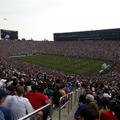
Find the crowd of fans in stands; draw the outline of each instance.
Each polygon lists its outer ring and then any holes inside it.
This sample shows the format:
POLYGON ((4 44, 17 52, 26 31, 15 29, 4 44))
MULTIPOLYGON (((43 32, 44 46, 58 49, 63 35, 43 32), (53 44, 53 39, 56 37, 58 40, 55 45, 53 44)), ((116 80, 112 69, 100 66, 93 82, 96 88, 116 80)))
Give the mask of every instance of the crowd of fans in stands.
POLYGON ((119 120, 120 118, 120 83, 119 81, 107 80, 109 81, 103 80, 99 80, 101 81, 96 80, 98 81, 87 81, 81 84, 82 92, 79 98, 79 103, 78 108, 75 113, 75 115, 74 115, 76 120, 119 120))
POLYGON ((30 54, 42 53, 49 54, 53 54, 69 56, 74 56, 86 58, 95 58, 113 60, 118 60, 120 57, 119 53, 120 51, 120 42, 118 41, 79 41, 57 42, 44 41, 38 42, 40 41, 0 41, 0 49, 1 53, 0 56, 9 56, 13 55, 30 54))
MULTIPOLYGON (((10 55, 32 54, 37 53, 48 53, 69 55, 76 56, 95 58, 99 58, 101 57, 106 58, 112 60, 119 60, 118 48, 120 43, 113 42, 109 43, 105 42, 104 44, 100 42, 87 42, 89 43, 84 42, 80 44, 77 42, 71 42, 63 43, 65 42, 58 43, 50 42, 52 43, 47 42, 43 42, 39 43, 40 42, 33 43, 33 41, 28 42, 26 41, 8 42, 10 41, 0 41, 3 42, 0 46, 1 53, 0 56, 2 56, 0 60, 0 120, 16 120, 37 109, 43 106, 48 103, 54 104, 57 108, 59 101, 60 97, 63 96, 72 91, 74 85, 82 88, 82 92, 79 99, 79 104, 74 116, 76 120, 120 120, 120 89, 119 74, 116 72, 113 73, 112 76, 106 76, 101 78, 103 79, 98 79, 98 77, 85 77, 73 75, 65 74, 62 72, 51 69, 43 68, 39 66, 30 64, 25 62, 16 61, 10 58, 3 58, 10 55)), ((50 111, 49 106, 47 108, 38 113, 35 117, 38 119, 46 120, 49 115, 50 111)), ((117 68, 119 69, 119 63, 117 68)))
MULTIPOLYGON (((11 59, 10 61, 6 61, 5 59, 1 59, 0 68, 0 78, 1 76, 0 85, 1 89, 0 90, 0 96, 1 104, 2 104, 0 108, 1 114, 4 113, 1 116, 3 120, 5 119, 6 120, 16 120, 37 109, 47 104, 48 103, 54 104, 55 108, 56 107, 59 105, 59 101, 60 97, 65 95, 70 92, 71 92, 72 88, 72 83, 74 78, 71 76, 64 76, 57 73, 59 72, 52 72, 52 70, 49 74, 39 71, 41 67, 37 69, 35 68, 38 66, 34 66, 34 65, 30 67, 26 62, 25 65, 25 66, 21 66, 22 63, 14 62, 12 62, 17 64, 16 65, 20 64, 21 71, 19 71, 13 67, 12 63, 11 59), (26 67, 27 66, 29 66, 26 72, 25 74, 24 70, 26 67), (3 116, 4 114, 4 119, 3 118, 3 116), (6 96, 6 100, 5 98, 6 96)), ((36 118, 43 118, 43 120, 46 120, 50 112, 50 107, 47 107, 37 114, 36 118)))

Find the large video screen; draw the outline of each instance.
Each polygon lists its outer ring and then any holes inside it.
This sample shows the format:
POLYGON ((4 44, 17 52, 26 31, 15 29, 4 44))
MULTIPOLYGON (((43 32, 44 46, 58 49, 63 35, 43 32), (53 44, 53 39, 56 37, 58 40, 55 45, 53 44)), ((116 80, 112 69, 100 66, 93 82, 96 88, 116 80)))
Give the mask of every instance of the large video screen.
POLYGON ((8 39, 13 40, 18 39, 18 31, 14 31, 6 30, 1 30, 1 39, 8 39))

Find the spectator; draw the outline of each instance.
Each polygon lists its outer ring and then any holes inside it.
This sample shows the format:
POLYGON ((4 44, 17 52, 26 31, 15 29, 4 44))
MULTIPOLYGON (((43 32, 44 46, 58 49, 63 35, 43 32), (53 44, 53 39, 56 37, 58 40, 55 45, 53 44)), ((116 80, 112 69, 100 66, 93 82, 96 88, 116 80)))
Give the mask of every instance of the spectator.
POLYGON ((79 120, 80 116, 80 111, 85 108, 87 107, 86 102, 85 95, 80 95, 79 100, 79 105, 75 113, 74 118, 77 120, 79 120))
POLYGON ((24 97, 23 96, 24 92, 24 88, 22 87, 18 87, 16 91, 17 93, 17 95, 9 96, 7 97, 3 104, 3 106, 4 106, 11 109, 11 110, 13 114, 13 119, 16 120, 26 115, 27 114, 31 113, 32 111, 33 113, 33 109, 28 99, 24 97))
POLYGON ((0 89, 0 120, 14 120, 12 118, 12 114, 10 110, 7 108, 2 106, 2 104, 5 100, 7 96, 9 93, 9 92, 3 89, 0 89))
POLYGON ((114 111, 117 117, 117 120, 120 120, 120 104, 117 104, 114 109, 114 111))
POLYGON ((101 119, 101 114, 104 112, 108 111, 108 105, 109 103, 108 99, 103 97, 104 98, 102 98, 98 100, 99 110, 99 116, 101 119))
POLYGON ((43 94, 43 93, 38 91, 38 89, 36 85, 33 85, 32 87, 32 91, 27 93, 25 96, 26 97, 27 97, 35 110, 43 106, 47 103, 48 99, 48 97, 43 94))
POLYGON ((59 91, 59 87, 57 85, 54 93, 53 96, 53 103, 55 106, 56 107, 60 106, 59 105, 60 96, 61 98, 62 96, 62 95, 59 91))
POLYGON ((83 109, 80 111, 80 119, 78 120, 97 120, 97 115, 96 111, 88 107, 83 109))
POLYGON ((45 90, 46 95, 50 98, 53 96, 54 92, 53 88, 52 90, 52 85, 50 84, 48 84, 48 86, 45 90))
MULTIPOLYGON (((32 91, 27 93, 25 96, 28 98, 31 104, 35 110, 38 109, 48 103, 49 99, 48 101, 48 97, 43 94, 43 91, 39 90, 41 91, 39 91, 37 86, 35 85, 32 86, 32 91)), ((42 120, 46 120, 48 115, 49 115, 49 111, 50 113, 49 109, 51 108, 48 107, 38 113, 37 116, 38 118, 41 117, 44 119, 42 120)))

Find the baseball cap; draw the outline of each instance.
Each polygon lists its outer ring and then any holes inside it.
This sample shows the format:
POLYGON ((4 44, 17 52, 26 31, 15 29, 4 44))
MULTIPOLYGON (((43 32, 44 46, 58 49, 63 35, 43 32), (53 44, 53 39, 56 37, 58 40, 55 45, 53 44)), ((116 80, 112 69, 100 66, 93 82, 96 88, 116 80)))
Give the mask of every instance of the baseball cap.
POLYGON ((5 97, 11 93, 8 91, 8 90, 0 88, 0 97, 5 97))

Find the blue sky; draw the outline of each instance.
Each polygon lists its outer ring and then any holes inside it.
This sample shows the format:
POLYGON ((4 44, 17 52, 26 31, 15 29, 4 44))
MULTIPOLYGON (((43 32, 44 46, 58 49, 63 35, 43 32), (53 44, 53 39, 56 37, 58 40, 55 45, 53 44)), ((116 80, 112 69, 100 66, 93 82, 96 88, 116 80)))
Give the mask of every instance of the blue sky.
POLYGON ((120 6, 120 1, 118 0, 0 0, 0 28, 5 29, 9 29, 18 30, 19 32, 19 38, 24 38, 28 39, 32 38, 36 40, 42 40, 45 38, 51 40, 53 39, 53 33, 60 32, 68 32, 75 31, 90 30, 99 29, 116 28, 120 28, 120 9, 119 4, 120 6), (4 18, 8 18, 5 21, 4 18))

